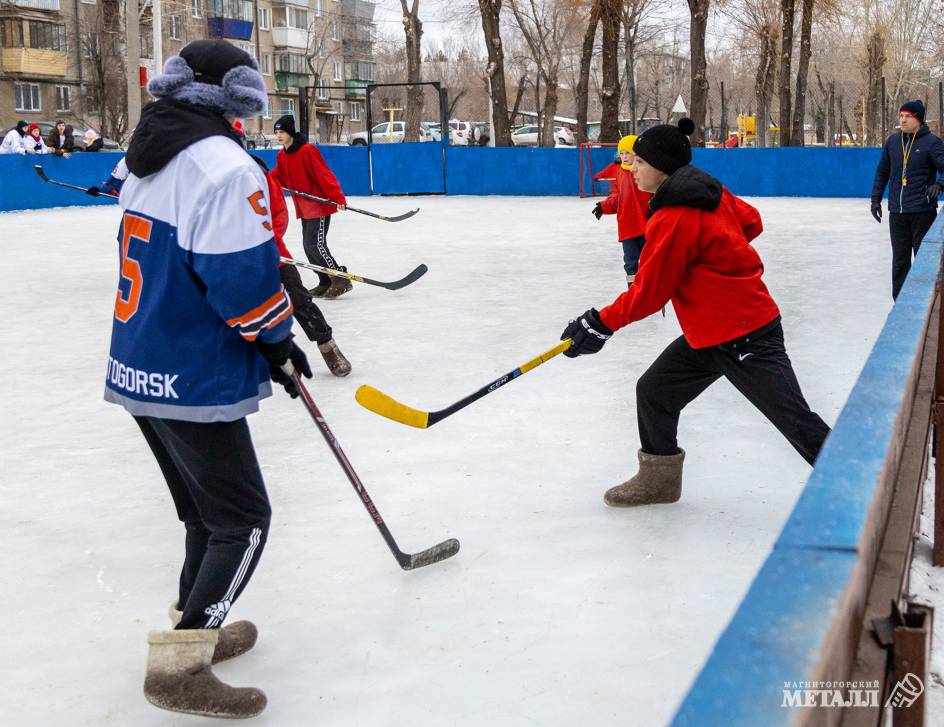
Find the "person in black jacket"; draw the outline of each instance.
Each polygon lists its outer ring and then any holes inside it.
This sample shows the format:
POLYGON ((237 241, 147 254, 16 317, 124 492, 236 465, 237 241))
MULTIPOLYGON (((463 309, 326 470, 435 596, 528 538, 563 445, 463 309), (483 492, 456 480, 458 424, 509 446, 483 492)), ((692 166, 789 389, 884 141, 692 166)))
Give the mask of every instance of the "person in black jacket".
POLYGON ((72 126, 68 125, 63 121, 58 120, 54 129, 47 136, 46 143, 51 153, 68 158, 74 149, 74 131, 72 126))
POLYGON ((919 99, 902 104, 899 113, 900 131, 893 134, 886 140, 876 172, 871 197, 871 212, 876 221, 882 222, 882 199, 887 184, 889 191, 889 225, 892 250, 892 297, 897 299, 922 240, 937 216, 937 199, 942 190, 942 183, 938 179, 938 172, 944 172, 944 142, 924 125, 925 107, 919 99))

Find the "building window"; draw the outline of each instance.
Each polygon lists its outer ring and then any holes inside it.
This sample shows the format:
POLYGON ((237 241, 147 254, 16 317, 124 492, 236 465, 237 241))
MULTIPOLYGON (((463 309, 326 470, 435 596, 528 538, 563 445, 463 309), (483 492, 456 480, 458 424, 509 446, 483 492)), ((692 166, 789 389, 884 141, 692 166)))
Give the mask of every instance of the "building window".
POLYGON ((296 74, 308 74, 308 67, 304 55, 292 53, 292 54, 278 54, 275 59, 277 72, 282 72, 296 74))
POLYGON ((97 0, 81 0, 82 3, 87 4, 93 5, 96 4, 97 0))
POLYGON ((339 41, 338 32, 338 26, 336 21, 331 21, 330 25, 331 35, 332 40, 339 41))
POLYGON ((312 5, 313 12, 316 17, 321 17, 323 9, 322 6, 322 0, 313 0, 312 5))
POLYGON ((352 101, 349 105, 350 120, 355 122, 360 120, 360 104, 352 101))
POLYGON ((326 79, 322 78, 318 80, 317 87, 317 99, 325 100, 329 98, 326 79))
POLYGON ((284 98, 280 97, 278 100, 279 105, 275 112, 280 116, 285 115, 290 115, 294 116, 295 112, 295 98, 284 98))
POLYGON ((253 3, 249 0, 207 0, 207 13, 210 18, 223 18, 253 22, 253 3))
POLYGON ((267 53, 263 54, 260 60, 260 65, 261 73, 265 75, 271 75, 272 71, 272 54, 267 53))
POLYGON ((192 0, 192 15, 194 18, 198 18, 202 17, 202 11, 201 0, 192 0))
POLYGON ((90 59, 98 57, 100 53, 99 36, 97 32, 88 32, 83 34, 82 42, 83 48, 83 54, 86 59, 90 59))
POLYGON ((270 21, 270 12, 269 8, 260 7, 258 10, 259 18, 259 30, 269 30, 271 26, 270 21))
POLYGON ((342 108, 342 104, 339 100, 333 103, 334 109, 334 113, 339 117, 343 117, 342 108))
POLYGON ((62 51, 66 51, 66 39, 64 26, 42 21, 30 20, 29 25, 30 48, 62 51))
POLYGON ((154 59, 153 29, 151 25, 146 26, 139 26, 139 43, 140 57, 144 59, 154 59))
POLYGON ((23 47, 23 33, 22 20, 18 18, 4 18, 0 20, 0 47, 8 48, 23 47))
POLYGON ((326 58, 325 47, 325 43, 322 37, 318 42, 319 45, 318 50, 318 54, 319 58, 326 58))
POLYGON ((343 81, 342 70, 342 63, 335 60, 334 65, 334 81, 343 81))
POLYGON ((308 30, 308 11, 304 9, 292 7, 277 7, 272 9, 273 27, 279 28, 286 27, 308 30))
POLYGON ((57 85, 56 89, 57 111, 62 112, 67 112, 71 111, 70 98, 70 87, 65 85, 57 85))
POLYGON ((31 112, 39 112, 42 110, 41 105, 41 85, 34 83, 14 83, 15 93, 15 107, 16 111, 31 112))
POLYGON ((252 57, 255 58, 255 48, 254 44, 250 43, 242 43, 233 41, 233 44, 245 52, 252 57))
POLYGON ((176 15, 171 15, 169 18, 169 37, 174 40, 180 40, 180 16, 176 15))

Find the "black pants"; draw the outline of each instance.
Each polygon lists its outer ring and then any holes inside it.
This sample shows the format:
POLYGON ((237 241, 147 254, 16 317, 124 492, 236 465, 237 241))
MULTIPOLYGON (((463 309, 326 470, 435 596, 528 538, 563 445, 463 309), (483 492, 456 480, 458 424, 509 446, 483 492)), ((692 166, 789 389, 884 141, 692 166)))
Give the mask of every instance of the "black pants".
MULTIPOLYGON (((327 246, 327 235, 330 224, 331 216, 326 216, 318 218, 302 219, 303 239, 303 246, 307 257, 312 264, 324 267, 346 271, 346 268, 337 263, 327 246)), ((318 273, 319 281, 322 285, 330 285, 331 277, 322 273, 318 273)))
POLYGON ((312 300, 311 296, 303 283, 296 267, 285 264, 280 267, 280 277, 292 303, 294 317, 305 332, 309 339, 317 343, 325 343, 331 339, 333 335, 332 329, 317 305, 312 300))
POLYGON ((917 253, 924 237, 936 218, 936 211, 913 213, 889 213, 889 227, 892 250, 892 289, 893 299, 897 299, 899 293, 910 270, 913 258, 917 253))
POLYGON ((782 327, 779 318, 755 332, 727 343, 702 349, 694 349, 681 337, 672 342, 637 381, 637 414, 642 451, 657 455, 671 455, 678 452, 677 433, 679 417, 682 409, 722 376, 726 377, 740 392, 766 416, 808 463, 814 462, 830 430, 820 417, 811 411, 803 396, 785 349, 782 327))
POLYGON ((148 417, 134 417, 157 460, 171 493, 179 518, 185 525, 185 557, 179 583, 178 606, 184 613, 177 629, 218 628, 251 577, 265 544, 270 522, 271 510, 245 418, 233 422, 197 423, 148 417))

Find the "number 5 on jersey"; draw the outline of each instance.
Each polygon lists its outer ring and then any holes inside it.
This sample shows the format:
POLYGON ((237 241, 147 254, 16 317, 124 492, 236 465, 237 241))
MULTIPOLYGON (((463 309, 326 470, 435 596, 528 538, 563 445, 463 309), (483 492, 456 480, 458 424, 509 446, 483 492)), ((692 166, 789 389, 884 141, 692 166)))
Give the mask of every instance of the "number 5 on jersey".
POLYGON ((132 238, 145 243, 149 243, 152 229, 152 221, 127 213, 123 217, 121 248, 121 278, 128 280, 130 284, 127 297, 123 297, 120 287, 116 293, 115 306, 115 317, 119 320, 126 323, 137 311, 140 299, 143 279, 139 262, 129 255, 129 245, 132 238))

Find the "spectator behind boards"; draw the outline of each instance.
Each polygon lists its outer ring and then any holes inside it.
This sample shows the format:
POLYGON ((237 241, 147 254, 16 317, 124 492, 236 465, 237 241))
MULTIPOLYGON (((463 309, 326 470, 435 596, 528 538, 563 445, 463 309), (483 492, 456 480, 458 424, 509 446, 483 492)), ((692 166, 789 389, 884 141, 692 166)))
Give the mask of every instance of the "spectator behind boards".
POLYGON ((103 140, 93 129, 88 129, 85 134, 85 139, 86 145, 85 152, 97 152, 102 150, 103 146, 103 140))
POLYGON ((40 127, 35 123, 28 126, 28 134, 23 141, 26 154, 46 154, 50 152, 43 140, 41 134, 40 127))
POLYGON ((888 137, 884 144, 881 157, 876 170, 871 197, 871 212, 876 221, 882 222, 882 197, 888 185, 889 228, 892 250, 892 297, 897 298, 924 237, 937 216, 937 199, 941 192, 941 183, 937 180, 938 172, 944 171, 944 142, 930 131, 925 122, 925 106, 920 100, 905 102, 899 109, 899 131, 888 137))
POLYGON ((24 142, 27 134, 26 130, 29 124, 24 120, 20 120, 13 129, 8 132, 0 145, 0 154, 25 154, 24 142))
POLYGON ((71 157, 71 153, 74 149, 74 135, 72 126, 66 125, 64 121, 58 120, 55 127, 47 136, 46 143, 50 153, 67 158, 71 157))

